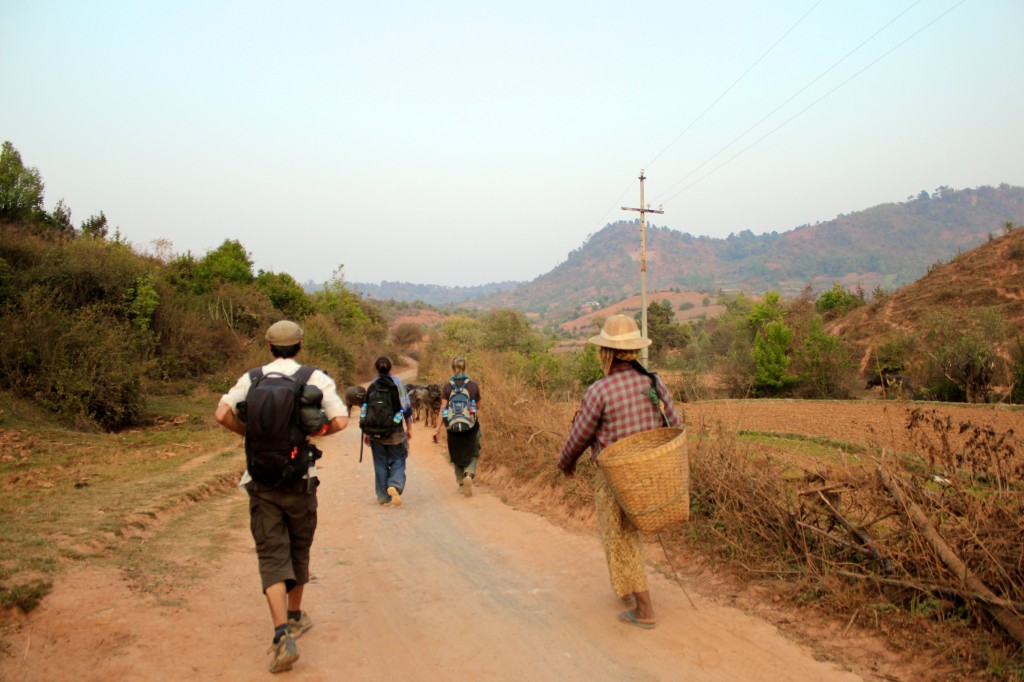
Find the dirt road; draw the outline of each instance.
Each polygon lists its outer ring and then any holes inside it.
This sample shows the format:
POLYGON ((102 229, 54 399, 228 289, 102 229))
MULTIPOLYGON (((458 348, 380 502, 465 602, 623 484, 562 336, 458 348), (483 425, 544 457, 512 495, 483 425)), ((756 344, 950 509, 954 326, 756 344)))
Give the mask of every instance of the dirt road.
MULTIPOLYGON (((472 499, 460 497, 444 449, 430 442, 426 429, 416 425, 409 466, 409 481, 402 507, 381 507, 375 502, 369 453, 358 463, 358 431, 354 426, 325 440, 318 531, 313 550, 314 581, 307 587, 304 605, 316 626, 298 641, 302 659, 278 680, 853 680, 861 678, 813 658, 809 651, 783 638, 771 625, 692 595, 696 610, 679 587, 659 575, 652 576, 652 592, 661 622, 650 632, 615 621, 622 606, 611 592, 598 538, 561 529, 539 516, 512 509, 487 492, 485 463, 481 465, 481 483, 472 499)), ((159 597, 132 589, 117 575, 95 569, 67 572, 21 630, 9 638, 9 650, 0 659, 1 680, 268 680, 266 651, 273 630, 259 584, 245 516, 246 500, 242 491, 210 504, 221 509, 210 517, 234 519, 217 564, 198 571, 196 580, 159 597)))

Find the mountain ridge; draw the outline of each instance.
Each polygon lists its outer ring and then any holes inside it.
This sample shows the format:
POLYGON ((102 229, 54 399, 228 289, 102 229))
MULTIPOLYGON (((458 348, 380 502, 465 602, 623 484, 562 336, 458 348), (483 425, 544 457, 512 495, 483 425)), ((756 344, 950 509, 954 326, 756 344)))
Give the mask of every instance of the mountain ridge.
MULTIPOLYGON (((775 289, 785 297, 796 297, 809 285, 820 291, 837 282, 850 288, 893 290, 919 279, 932 266, 988 240, 1006 224, 1024 223, 1024 188, 1005 184, 957 190, 944 186, 898 202, 887 203, 786 231, 755 235, 747 229, 723 238, 699 236, 651 224, 646 229, 647 290, 740 291, 756 294, 775 289)), ((347 285, 371 298, 416 301, 434 305, 470 305, 482 307, 511 307, 551 319, 568 317, 590 302, 606 305, 639 293, 639 220, 613 222, 593 234, 550 271, 528 282, 507 282, 471 287, 450 287, 383 282, 379 285, 353 284, 347 285)))

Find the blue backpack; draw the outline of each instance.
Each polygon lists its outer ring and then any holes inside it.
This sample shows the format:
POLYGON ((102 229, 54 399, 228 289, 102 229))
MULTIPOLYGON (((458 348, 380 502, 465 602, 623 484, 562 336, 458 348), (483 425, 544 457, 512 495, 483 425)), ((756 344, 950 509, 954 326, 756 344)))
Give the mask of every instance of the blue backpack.
POLYGON ((448 430, 452 432, 464 432, 472 430, 477 424, 475 404, 466 387, 469 381, 467 376, 459 386, 453 378, 449 381, 452 391, 448 401, 445 423, 448 430))

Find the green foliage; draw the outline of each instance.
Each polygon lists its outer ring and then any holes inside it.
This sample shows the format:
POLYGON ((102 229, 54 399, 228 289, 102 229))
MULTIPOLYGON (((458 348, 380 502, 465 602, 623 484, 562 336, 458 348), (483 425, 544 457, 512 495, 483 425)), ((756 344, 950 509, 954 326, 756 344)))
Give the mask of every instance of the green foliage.
POLYGON ((323 314, 316 314, 302 321, 304 331, 303 350, 304 357, 302 361, 308 364, 314 364, 328 371, 340 386, 356 383, 357 378, 356 361, 352 351, 353 339, 339 329, 323 314))
POLYGON ((689 343, 691 335, 691 328, 687 325, 675 323, 675 315, 670 301, 666 300, 660 303, 655 302, 648 305, 647 324, 647 335, 652 341, 649 353, 653 361, 663 362, 669 351, 682 349, 689 343))
POLYGON ((59 199, 53 210, 47 217, 46 223, 50 230, 61 236, 70 238, 75 236, 75 230, 72 221, 70 208, 66 206, 63 199, 59 199))
POLYGON ((790 363, 788 351, 794 332, 779 319, 765 324, 755 338, 752 353, 755 365, 755 373, 754 386, 757 391, 770 394, 778 392, 794 383, 797 378, 788 372, 790 363))
POLYGON ((108 222, 105 215, 102 211, 97 215, 91 216, 81 224, 81 232, 82 236, 101 240, 106 238, 109 230, 108 226, 108 222))
POLYGON ((797 355, 799 367, 798 374, 802 392, 806 397, 817 398, 842 398, 848 396, 847 377, 853 366, 843 340, 824 332, 822 318, 816 316, 811 323, 811 327, 797 355))
POLYGON ((759 302, 753 303, 747 315, 748 324, 755 332, 762 329, 769 324, 773 322, 781 322, 783 318, 783 311, 780 293, 776 291, 769 291, 764 296, 763 301, 759 302))
POLYGON ((912 334, 901 333, 889 337, 882 342, 876 351, 873 372, 880 374, 886 374, 901 373, 908 365, 917 345, 916 339, 912 334))
POLYGON ((314 359, 353 382, 363 369, 354 358, 372 357, 386 340, 386 322, 380 310, 344 288, 340 269, 316 299, 309 297, 290 275, 262 272, 254 279, 252 258, 239 241, 230 239, 198 259, 190 253, 175 256, 167 245, 155 256, 136 253, 116 229, 111 239, 107 219, 103 211, 85 220, 78 234, 72 226, 71 211, 61 199, 49 215, 42 210, 42 183, 37 170, 24 167, 16 150, 6 142, 0 162, 0 338, 9 341, 0 363, 0 385, 77 425, 119 429, 138 423, 144 403, 143 378, 165 381, 235 373, 238 364, 259 353, 265 326, 286 316, 307 326, 306 349, 314 359))
POLYGON ((343 266, 339 266, 322 289, 312 296, 314 311, 321 314, 342 329, 349 333, 357 333, 382 344, 387 335, 386 321, 380 311, 375 307, 364 303, 359 295, 349 290, 344 283, 343 266))
POLYGON ((35 579, 22 584, 15 585, 0 591, 0 606, 5 608, 16 607, 24 613, 30 613, 52 589, 52 579, 35 579))
POLYGON ((159 305, 159 294, 150 276, 137 278, 133 286, 129 288, 126 294, 128 309, 133 324, 139 331, 150 331, 153 315, 159 305))
POLYGON ((967 311, 964 319, 958 319, 952 311, 937 311, 930 313, 926 320, 927 331, 925 337, 928 361, 925 366, 926 387, 935 398, 958 397, 960 393, 967 402, 986 402, 995 375, 1000 361, 996 340, 1004 337, 1003 330, 1005 323, 1001 314, 994 307, 967 311))
POLYGON ((196 293, 209 293, 222 283, 247 284, 253 280, 252 267, 253 263, 251 257, 241 243, 236 240, 227 239, 218 247, 210 251, 191 268, 192 289, 196 293))
POLYGON ((526 317, 519 311, 508 308, 502 308, 489 311, 483 314, 480 319, 480 342, 483 348, 500 351, 513 351, 528 355, 542 347, 543 343, 532 329, 526 317))
POLYGON ((255 284, 268 298, 275 309, 279 311, 284 318, 291 319, 301 319, 313 313, 313 303, 310 297, 291 275, 284 273, 275 273, 261 270, 255 279, 255 284))
POLYGON ((580 387, 586 387, 603 377, 603 371, 598 356, 598 347, 589 343, 578 349, 565 355, 566 374, 580 387))
POLYGON ((0 318, 0 338, 17 339, 0 358, 0 380, 3 386, 22 396, 32 399, 69 420, 82 424, 92 421, 106 429, 117 429, 136 423, 145 403, 141 385, 147 345, 130 324, 119 319, 111 305, 99 302, 74 309, 62 309, 46 287, 35 286, 22 293, 18 299, 5 305, 0 318))
POLYGON ((834 282, 830 289, 821 293, 817 300, 816 305, 818 312, 831 317, 838 317, 863 304, 864 300, 841 286, 838 282, 834 282))
POLYGON ((37 168, 25 167, 20 154, 9 141, 4 141, 0 150, 0 221, 15 223, 27 222, 36 219, 43 211, 44 186, 37 168))

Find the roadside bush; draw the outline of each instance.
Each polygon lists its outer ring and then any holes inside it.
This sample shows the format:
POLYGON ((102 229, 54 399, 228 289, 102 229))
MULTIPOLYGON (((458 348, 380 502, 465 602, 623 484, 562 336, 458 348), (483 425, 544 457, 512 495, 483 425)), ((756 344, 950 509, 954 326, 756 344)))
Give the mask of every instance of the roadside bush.
POLYGON ((230 327, 211 318, 207 311, 200 308, 197 300, 184 297, 168 284, 157 284, 161 302, 154 312, 151 327, 155 340, 155 361, 151 373, 152 379, 161 380, 196 378, 218 371, 244 351, 246 339, 234 333, 230 327))
POLYGON ((424 331, 422 326, 413 322, 403 322, 396 326, 392 332, 391 337, 394 343, 404 350, 420 342, 424 336, 424 331))
POLYGON ((256 285, 268 298, 273 306, 284 318, 295 320, 304 318, 313 313, 313 303, 310 297, 291 275, 284 273, 279 273, 260 271, 255 280, 256 285))
POLYGON ((306 364, 314 364, 329 372, 339 386, 343 387, 357 382, 357 376, 364 376, 372 365, 373 359, 368 352, 360 352, 361 362, 357 363, 353 350, 357 352, 367 350, 362 348, 352 348, 353 340, 332 324, 322 315, 314 315, 299 322, 304 329, 303 350, 304 357, 300 360, 306 364))
POLYGON ((4 339, 8 352, 0 356, 0 379, 5 387, 40 404, 78 426, 86 426, 90 421, 112 431, 138 422, 144 405, 141 383, 149 348, 148 340, 136 332, 129 323, 117 319, 108 305, 97 303, 69 312, 57 307, 46 289, 37 286, 24 293, 19 300, 5 306, 0 322, 0 339, 4 339))

